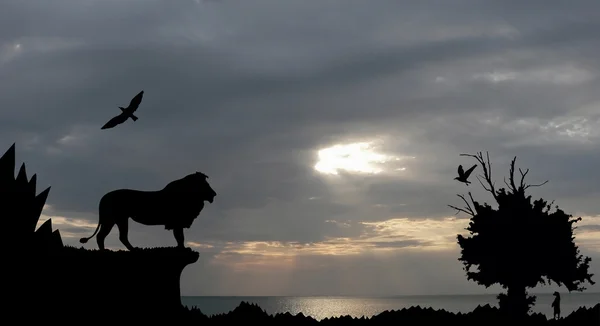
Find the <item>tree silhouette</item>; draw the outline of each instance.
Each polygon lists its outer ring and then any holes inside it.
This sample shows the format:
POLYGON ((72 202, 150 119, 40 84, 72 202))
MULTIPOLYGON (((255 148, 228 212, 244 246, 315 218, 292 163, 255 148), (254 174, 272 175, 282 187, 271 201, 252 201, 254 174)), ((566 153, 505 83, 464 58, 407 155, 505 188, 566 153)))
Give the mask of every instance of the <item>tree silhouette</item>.
POLYGON ((492 176, 492 167, 487 153, 487 163, 480 151, 477 155, 465 154, 460 155, 476 158, 483 167, 483 175, 476 176, 483 188, 492 195, 497 204, 497 208, 475 201, 469 191, 470 202, 462 195, 458 195, 466 205, 463 209, 449 204, 449 206, 471 216, 469 227, 465 229, 471 233, 468 237, 458 234, 457 239, 462 252, 459 260, 463 263, 467 278, 487 287, 498 284, 507 290, 507 294, 498 294, 500 309, 512 317, 525 317, 535 302, 535 296, 528 296, 527 288, 532 288, 539 284, 550 284, 554 282, 560 286, 565 286, 569 292, 586 290, 583 286, 584 281, 594 284, 588 271, 591 258, 580 255, 578 247, 574 242, 573 227, 581 218, 573 218, 555 205, 555 210, 550 210, 553 204, 541 199, 532 201, 531 195, 526 195, 526 190, 531 187, 540 186, 548 182, 536 185, 524 183, 529 170, 520 170, 520 183, 515 182, 515 156, 511 162, 508 181, 504 179, 507 188, 496 189, 492 176), (471 269, 474 265, 478 266, 475 272, 471 269))

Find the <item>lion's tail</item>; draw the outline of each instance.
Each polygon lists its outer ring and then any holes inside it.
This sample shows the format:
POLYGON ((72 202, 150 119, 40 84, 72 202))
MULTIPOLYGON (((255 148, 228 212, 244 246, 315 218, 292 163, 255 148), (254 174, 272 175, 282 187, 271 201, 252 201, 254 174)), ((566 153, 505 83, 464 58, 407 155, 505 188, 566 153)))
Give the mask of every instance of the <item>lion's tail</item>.
POLYGON ((85 238, 81 238, 80 241, 80 243, 84 244, 86 243, 96 235, 100 227, 100 223, 98 223, 97 227, 93 234, 89 237, 85 238))

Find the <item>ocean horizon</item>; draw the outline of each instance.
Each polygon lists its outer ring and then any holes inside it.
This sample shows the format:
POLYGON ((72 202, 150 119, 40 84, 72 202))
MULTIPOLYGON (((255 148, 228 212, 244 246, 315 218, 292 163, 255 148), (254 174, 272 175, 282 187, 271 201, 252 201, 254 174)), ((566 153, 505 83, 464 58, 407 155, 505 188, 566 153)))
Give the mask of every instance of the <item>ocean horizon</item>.
MULTIPOLYGON (((243 301, 257 304, 269 314, 283 313, 288 312, 295 315, 301 312, 318 320, 330 317, 337 317, 347 315, 359 318, 363 316, 368 318, 387 310, 398 310, 413 306, 430 307, 437 310, 442 309, 455 313, 460 312, 465 313, 473 310, 479 305, 488 305, 497 307, 498 301, 495 294, 459 294, 455 295, 409 295, 387 296, 181 296, 182 305, 199 308, 203 313, 209 316, 216 314, 227 313, 233 310, 243 301)), ((567 315, 581 307, 592 307, 600 302, 600 293, 568 293, 561 293, 561 312, 563 317, 567 315)), ((532 294, 538 298, 532 312, 545 314, 548 318, 552 318, 551 302, 555 298, 549 293, 532 294)))

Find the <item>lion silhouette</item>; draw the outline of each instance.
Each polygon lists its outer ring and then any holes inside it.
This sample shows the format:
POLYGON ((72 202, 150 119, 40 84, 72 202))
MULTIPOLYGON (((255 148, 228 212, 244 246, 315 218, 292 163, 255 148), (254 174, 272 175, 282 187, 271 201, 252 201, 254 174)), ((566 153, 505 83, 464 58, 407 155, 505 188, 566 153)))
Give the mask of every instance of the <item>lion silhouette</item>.
POLYGON ((143 225, 164 225, 166 230, 172 230, 177 243, 177 247, 184 248, 184 239, 183 228, 189 228, 194 220, 200 213, 204 207, 204 200, 213 203, 216 193, 208 182, 208 176, 200 172, 196 172, 171 182, 162 189, 157 191, 147 191, 127 189, 120 189, 108 192, 101 199, 99 205, 99 220, 97 228, 90 237, 80 239, 80 243, 86 243, 97 234, 97 243, 100 250, 105 250, 104 241, 116 223, 119 231, 119 239, 128 250, 132 251, 137 249, 130 244, 128 237, 128 226, 129 218, 143 225))

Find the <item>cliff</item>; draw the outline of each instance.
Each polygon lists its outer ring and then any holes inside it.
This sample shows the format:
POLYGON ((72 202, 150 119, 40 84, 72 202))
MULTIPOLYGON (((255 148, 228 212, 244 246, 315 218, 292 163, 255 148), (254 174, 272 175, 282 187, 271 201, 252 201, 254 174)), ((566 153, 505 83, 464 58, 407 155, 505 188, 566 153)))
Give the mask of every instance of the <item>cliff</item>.
POLYGON ((22 164, 15 177, 16 157, 15 143, 0 158, 0 226, 2 250, 2 276, 1 280, 3 299, 1 318, 10 324, 31 322, 71 324, 92 322, 137 321, 175 321, 173 317, 181 315, 182 308, 180 298, 180 275, 186 266, 197 261, 199 254, 190 249, 166 248, 155 248, 132 251, 101 251, 63 246, 59 230, 53 231, 50 218, 36 229, 43 208, 50 191, 50 186, 36 195, 37 175, 28 178, 25 164, 22 164))
MULTIPOLYGON (((174 247, 142 249, 135 251, 110 251, 88 250, 82 248, 66 247, 61 251, 48 256, 46 260, 39 260, 46 265, 49 276, 38 293, 46 293, 49 310, 44 320, 62 322, 67 318, 75 318, 97 322, 103 320, 107 322, 128 319, 138 322, 143 319, 148 321, 169 320, 178 315, 182 308, 180 298, 180 276, 186 266, 197 261, 200 254, 190 249, 178 249, 174 247)), ((44 270, 43 265, 36 270, 44 270)))

